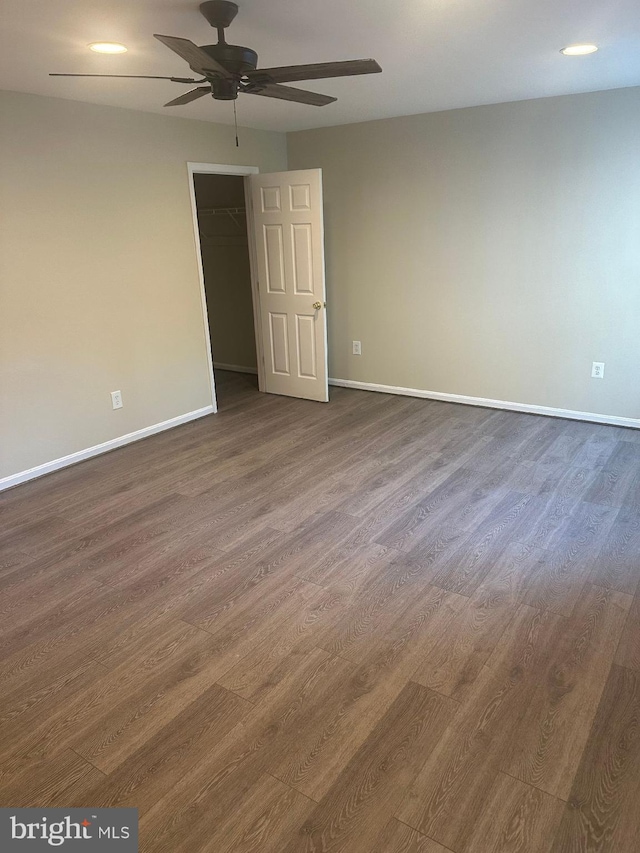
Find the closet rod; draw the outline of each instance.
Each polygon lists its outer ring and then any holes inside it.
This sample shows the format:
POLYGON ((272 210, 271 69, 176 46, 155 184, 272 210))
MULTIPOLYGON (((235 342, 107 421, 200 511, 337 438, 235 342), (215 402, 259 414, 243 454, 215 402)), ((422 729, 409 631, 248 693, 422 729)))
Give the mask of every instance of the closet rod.
POLYGON ((198 211, 198 215, 228 215, 238 227, 242 227, 240 223, 236 218, 237 215, 246 213, 246 207, 215 207, 213 208, 202 209, 198 211))

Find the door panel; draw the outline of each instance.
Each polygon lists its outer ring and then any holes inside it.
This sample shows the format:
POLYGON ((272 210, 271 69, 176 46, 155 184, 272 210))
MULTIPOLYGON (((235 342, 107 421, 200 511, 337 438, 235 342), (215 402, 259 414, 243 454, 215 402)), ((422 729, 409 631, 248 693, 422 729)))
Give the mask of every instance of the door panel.
POLYGON ((270 327, 270 346, 272 358, 272 369, 273 373, 285 376, 290 376, 289 351, 287 325, 287 316, 284 314, 269 313, 270 327))
POLYGON ((282 229, 282 225, 264 225, 264 240, 266 279, 267 292, 272 293, 286 293, 285 282, 284 251, 282 229))
POLYGON ((296 294, 313 294, 313 261, 312 238, 312 227, 309 223, 292 224, 294 290, 296 294))
POLYGON ((298 371, 299 378, 313 379, 317 379, 317 363, 315 343, 315 320, 308 316, 304 316, 296 315, 296 336, 298 371))
POLYGON ((268 392, 321 401, 328 401, 327 352, 321 169, 252 175, 251 188, 257 263, 260 323, 262 330, 265 369, 264 390, 268 392))
POLYGON ((261 203, 261 213, 272 212, 278 212, 281 210, 280 197, 280 188, 276 186, 271 187, 267 186, 262 188, 260 193, 261 203))

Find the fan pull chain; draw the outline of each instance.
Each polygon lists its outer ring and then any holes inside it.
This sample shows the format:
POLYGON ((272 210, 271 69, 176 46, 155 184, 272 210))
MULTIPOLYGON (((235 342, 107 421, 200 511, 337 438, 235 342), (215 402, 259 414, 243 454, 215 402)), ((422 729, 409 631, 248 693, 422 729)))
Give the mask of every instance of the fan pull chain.
POLYGON ((235 134, 235 141, 236 147, 239 147, 238 132, 237 116, 236 105, 236 100, 234 100, 233 103, 234 114, 235 134))

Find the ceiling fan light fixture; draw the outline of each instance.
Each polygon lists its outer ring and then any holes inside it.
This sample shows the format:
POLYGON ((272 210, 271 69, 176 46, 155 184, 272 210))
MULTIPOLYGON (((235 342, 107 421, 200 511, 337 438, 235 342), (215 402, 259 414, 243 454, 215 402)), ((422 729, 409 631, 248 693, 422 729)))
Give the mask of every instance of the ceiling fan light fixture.
POLYGON ((597 45, 589 43, 579 44, 566 46, 560 51, 563 55, 570 56, 581 56, 594 53, 598 51, 597 45))
POLYGON ((89 49, 95 52, 106 54, 119 54, 127 52, 128 48, 124 44, 111 42, 95 42, 88 45, 89 49))

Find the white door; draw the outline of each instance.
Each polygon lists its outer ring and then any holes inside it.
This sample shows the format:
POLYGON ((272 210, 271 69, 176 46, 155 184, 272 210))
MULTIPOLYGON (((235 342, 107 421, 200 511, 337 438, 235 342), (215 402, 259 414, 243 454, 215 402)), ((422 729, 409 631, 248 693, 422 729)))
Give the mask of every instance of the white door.
POLYGON ((306 399, 328 402, 327 339, 325 300, 324 249, 321 169, 269 173, 250 176, 258 279, 259 313, 264 359, 264 391, 306 399))

